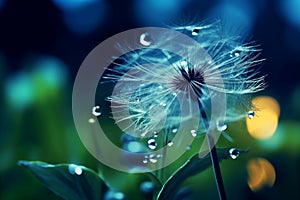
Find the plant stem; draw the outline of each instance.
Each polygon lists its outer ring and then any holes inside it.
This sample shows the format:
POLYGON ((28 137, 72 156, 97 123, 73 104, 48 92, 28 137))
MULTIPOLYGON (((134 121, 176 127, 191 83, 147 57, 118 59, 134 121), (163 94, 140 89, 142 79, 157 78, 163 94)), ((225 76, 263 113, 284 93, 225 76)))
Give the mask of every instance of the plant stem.
POLYGON ((207 133, 208 142, 210 150, 210 155, 214 172, 215 179, 220 200, 226 200, 226 195, 224 186, 223 181, 219 164, 219 161, 216 149, 214 143, 213 138, 208 134, 207 133))
POLYGON ((199 107, 199 109, 201 116, 204 120, 204 124, 207 131, 207 134, 206 134, 208 142, 212 164, 215 178, 217 188, 220 200, 226 200, 226 194, 224 186, 221 172, 219 164, 219 161, 217 153, 215 146, 215 142, 213 138, 210 133, 209 128, 208 119, 205 110, 204 110, 200 101, 198 101, 199 107))

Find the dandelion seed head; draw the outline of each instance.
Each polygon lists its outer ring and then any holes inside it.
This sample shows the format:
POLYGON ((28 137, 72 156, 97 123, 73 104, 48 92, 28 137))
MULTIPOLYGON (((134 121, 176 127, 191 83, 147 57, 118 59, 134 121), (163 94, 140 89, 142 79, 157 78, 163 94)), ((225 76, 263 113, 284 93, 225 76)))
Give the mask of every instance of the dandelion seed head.
MULTIPOLYGON (((112 94, 108 99, 111 103, 112 107, 116 107, 120 113, 115 120, 119 123, 130 119, 130 123, 125 129, 138 131, 142 133, 159 131, 163 128, 172 130, 173 127, 178 127, 182 121, 190 120, 193 116, 193 108, 200 102, 205 112, 209 113, 210 106, 208 100, 216 94, 221 93, 226 94, 227 107, 226 114, 226 121, 231 121, 239 119, 245 116, 251 106, 250 102, 247 95, 264 89, 265 85, 264 80, 264 76, 259 76, 255 66, 262 62, 258 58, 260 50, 254 43, 250 43, 242 44, 239 37, 224 37, 221 33, 221 29, 218 23, 206 25, 192 25, 171 27, 177 31, 183 33, 194 38, 207 53, 210 57, 195 57, 195 47, 182 44, 182 50, 187 56, 197 60, 196 64, 190 63, 181 57, 163 49, 158 49, 156 45, 165 41, 175 39, 170 36, 163 35, 153 44, 153 48, 145 48, 128 53, 119 58, 120 63, 115 63, 112 67, 107 69, 104 79, 111 81, 116 82, 117 92, 112 94), (181 115, 180 105, 183 103, 190 105, 190 110, 186 111, 184 116, 181 115), (179 100, 178 96, 184 97, 179 100)), ((205 131, 204 126, 200 124, 197 132, 205 131)))

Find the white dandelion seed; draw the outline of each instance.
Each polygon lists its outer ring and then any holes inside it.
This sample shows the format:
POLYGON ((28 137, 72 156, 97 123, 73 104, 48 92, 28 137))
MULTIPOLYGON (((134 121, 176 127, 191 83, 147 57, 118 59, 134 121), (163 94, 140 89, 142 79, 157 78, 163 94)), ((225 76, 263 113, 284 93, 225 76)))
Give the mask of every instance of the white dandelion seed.
MULTIPOLYGON (((245 116, 251 106, 250 102, 247 98, 247 94, 253 93, 261 90, 265 88, 264 76, 257 77, 258 72, 254 67, 263 61, 257 59, 260 51, 253 43, 243 44, 239 42, 237 37, 225 38, 220 35, 220 27, 215 24, 201 26, 188 26, 172 27, 176 30, 194 37, 206 51, 212 59, 205 60, 199 59, 197 64, 193 65, 180 57, 164 50, 150 49, 144 49, 131 52, 120 58, 121 62, 108 69, 104 79, 117 82, 119 85, 123 85, 116 94, 112 94, 108 99, 113 106, 117 107, 120 113, 116 119, 116 123, 121 123, 127 120, 131 120, 130 125, 126 128, 136 130, 142 133, 158 131, 162 128, 166 128, 171 129, 179 126, 181 121, 193 118, 193 109, 187 112, 186 116, 180 116, 180 103, 177 97, 179 95, 185 96, 184 100, 191 104, 196 104, 200 103, 202 109, 209 114, 209 100, 214 94, 221 93, 226 94, 227 102, 226 121, 230 121, 239 119, 245 116), (137 87, 132 87, 132 85, 140 85, 137 87)), ((182 45, 182 50, 189 56, 193 56, 194 47, 182 45)), ((166 39, 175 39, 170 36, 162 36, 161 43, 166 39)), ((205 129, 202 123, 197 130, 204 133, 205 129)), ((201 119, 204 121, 209 119, 201 119)))

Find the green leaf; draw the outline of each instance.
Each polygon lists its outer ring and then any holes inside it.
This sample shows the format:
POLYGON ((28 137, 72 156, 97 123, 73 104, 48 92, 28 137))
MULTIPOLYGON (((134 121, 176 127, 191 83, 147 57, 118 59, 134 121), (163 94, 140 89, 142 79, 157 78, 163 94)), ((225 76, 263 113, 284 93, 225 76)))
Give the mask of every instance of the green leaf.
MULTIPOLYGON (((198 154, 196 154, 184 164, 171 176, 170 177, 163 186, 160 191, 157 198, 158 200, 173 199, 173 195, 175 195, 182 182, 188 178, 201 172, 211 166, 211 161, 210 154, 209 154, 202 158, 201 157, 200 159, 198 154)), ((218 148, 217 151, 218 156, 219 160, 220 161, 224 159, 230 158, 229 149, 232 149, 230 148, 218 148)), ((238 151, 242 153, 247 151, 238 151)))
POLYGON ((60 164, 54 165, 43 162, 35 161, 19 161, 19 165, 27 168, 47 187, 56 194, 61 197, 68 200, 101 200, 103 195, 102 192, 107 189, 107 187, 97 174, 92 170, 85 167, 73 164, 60 164))

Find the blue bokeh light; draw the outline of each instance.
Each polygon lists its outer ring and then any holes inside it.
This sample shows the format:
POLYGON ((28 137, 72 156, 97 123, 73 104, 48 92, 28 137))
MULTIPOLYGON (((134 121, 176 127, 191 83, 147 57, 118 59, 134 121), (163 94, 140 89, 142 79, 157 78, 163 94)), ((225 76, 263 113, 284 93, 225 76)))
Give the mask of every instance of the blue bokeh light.
POLYGON ((41 58, 35 63, 36 67, 35 72, 34 70, 34 75, 38 76, 49 86, 53 88, 57 88, 61 87, 65 85, 68 79, 68 76, 66 67, 63 62, 56 58, 52 57, 47 57, 45 58, 41 58))
POLYGON ((140 0, 136 0, 134 6, 134 11, 137 17, 137 21, 144 25, 161 25, 169 20, 179 13, 189 1, 190 0, 140 0))
POLYGON ((247 36, 251 30, 257 14, 255 11, 253 4, 250 1, 246 0, 241 0, 241 2, 235 1, 228 1, 226 0, 221 2, 215 6, 208 12, 207 17, 210 18, 215 18, 220 19, 223 25, 224 29, 224 34, 231 35, 236 35, 238 34, 242 36, 247 36))
POLYGON ((4 5, 6 1, 7 0, 0 0, 0 8, 1 10, 4 5))
POLYGON ((30 77, 30 75, 24 72, 22 72, 12 77, 6 82, 5 87, 6 96, 9 103, 15 107, 16 109, 20 109, 24 108, 33 103, 35 98, 35 94, 34 85, 30 77))
POLYGON ((289 24, 298 28, 300 28, 300 0, 280 0, 277 5, 279 13, 289 24))
POLYGON ((61 10, 63 15, 64 24, 65 23, 69 30, 76 34, 81 35, 87 34, 91 33, 99 28, 105 19, 106 9, 106 3, 102 0, 52 0, 61 10))
POLYGON ((83 7, 93 4, 98 1, 96 0, 52 0, 55 5, 61 9, 65 11, 73 10, 77 10, 82 8, 83 7))

